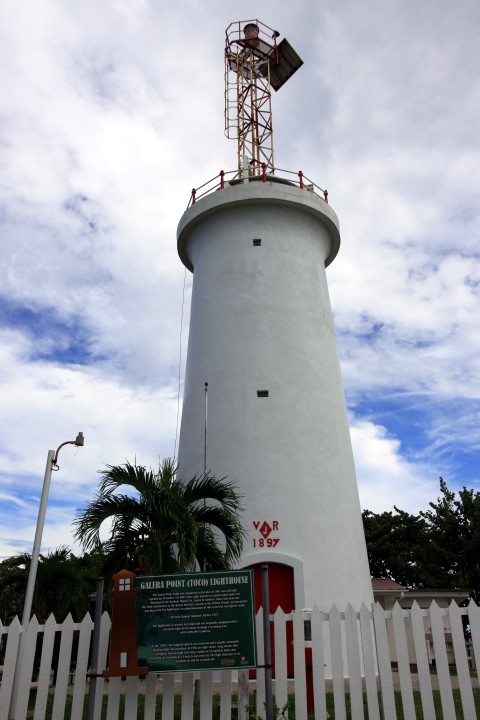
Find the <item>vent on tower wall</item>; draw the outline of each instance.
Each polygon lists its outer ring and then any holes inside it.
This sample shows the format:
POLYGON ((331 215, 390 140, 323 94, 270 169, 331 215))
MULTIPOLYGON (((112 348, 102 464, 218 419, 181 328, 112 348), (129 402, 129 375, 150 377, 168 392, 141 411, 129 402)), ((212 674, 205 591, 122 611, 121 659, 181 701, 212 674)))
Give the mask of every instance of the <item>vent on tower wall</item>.
POLYGON ((269 395, 269 391, 267 390, 257 390, 257 397, 268 397, 269 395))
POLYGON ((261 246, 261 239, 259 238, 254 238, 253 241, 253 246, 261 246))

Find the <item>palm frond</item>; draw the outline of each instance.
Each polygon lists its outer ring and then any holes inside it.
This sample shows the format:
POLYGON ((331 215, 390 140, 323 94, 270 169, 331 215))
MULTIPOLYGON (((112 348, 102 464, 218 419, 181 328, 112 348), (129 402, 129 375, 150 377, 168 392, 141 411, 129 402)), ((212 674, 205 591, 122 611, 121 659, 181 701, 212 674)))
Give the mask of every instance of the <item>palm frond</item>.
POLYGON ((108 558, 109 568, 122 563, 135 563, 135 556, 140 552, 147 558, 150 572, 176 572, 197 567, 197 564, 214 569, 224 569, 240 558, 244 535, 239 516, 242 506, 234 484, 207 474, 197 477, 185 482, 177 478, 174 462, 167 457, 160 465, 158 472, 128 462, 120 466, 107 465, 100 473, 101 477, 97 493, 92 502, 79 512, 74 521, 74 536, 88 549, 100 548, 108 558), (100 528, 107 521, 111 522, 110 538, 102 543, 100 539, 100 528), (118 491, 128 486, 134 491, 134 495, 118 491))

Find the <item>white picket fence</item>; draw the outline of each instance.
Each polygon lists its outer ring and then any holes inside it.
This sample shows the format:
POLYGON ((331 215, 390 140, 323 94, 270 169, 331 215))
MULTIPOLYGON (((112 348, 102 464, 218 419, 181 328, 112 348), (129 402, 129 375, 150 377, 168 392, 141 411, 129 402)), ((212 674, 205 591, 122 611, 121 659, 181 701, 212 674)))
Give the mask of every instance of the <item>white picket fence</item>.
MULTIPOLYGON (((349 606, 344 613, 333 607, 329 613, 297 611, 287 616, 279 609, 272 618, 275 630, 275 663, 274 702, 281 709, 293 694, 295 706, 295 720, 306 720, 313 697, 315 720, 327 720, 327 694, 333 693, 334 707, 330 717, 340 720, 365 718, 364 697, 368 711, 368 720, 393 720, 397 718, 395 696, 400 697, 405 720, 416 720, 414 690, 418 691, 425 720, 435 719, 434 694, 438 688, 444 720, 453 720, 458 717, 454 702, 454 686, 458 688, 464 720, 477 720, 473 690, 478 684, 476 672, 471 669, 480 658, 480 609, 472 601, 467 608, 459 608, 453 601, 449 608, 441 608, 434 602, 428 610, 422 610, 415 602, 411 610, 404 610, 397 604, 392 611, 384 611, 378 603, 372 611, 363 605, 359 612, 349 606), (293 678, 288 678, 286 623, 293 620, 293 678), (471 632, 471 642, 466 646, 462 616, 466 616, 471 632), (313 670, 306 670, 305 647, 311 647, 313 670), (305 641, 305 620, 311 622, 311 640, 305 641), (431 673, 432 653, 435 660, 436 674, 431 673), (456 674, 450 673, 453 659, 456 674)), ((87 679, 93 623, 88 614, 81 623, 75 624, 70 617, 59 625, 52 616, 41 626, 34 617, 27 627, 16 707, 9 712, 20 637, 23 630, 17 618, 8 627, 0 625, 0 664, 3 660, 0 694, 0 720, 33 718, 45 720, 48 696, 53 697, 52 720, 79 720, 88 701, 89 683, 87 679)), ((117 720, 120 716, 120 697, 124 694, 124 718, 154 720, 158 699, 162 697, 161 720, 173 720, 176 703, 181 702, 181 720, 193 720, 194 691, 199 689, 201 720, 212 720, 212 695, 220 697, 220 720, 231 720, 233 712, 241 720, 248 718, 248 693, 255 691, 256 713, 265 718, 264 670, 258 669, 256 681, 248 680, 248 673, 229 670, 214 672, 150 675, 143 680, 114 678, 107 682, 99 676, 95 684, 93 719, 117 720), (141 713, 137 708, 139 695, 144 695, 141 713)), ((105 613, 101 620, 99 672, 106 667, 110 626, 109 616, 105 613)), ((261 611, 257 618, 258 665, 263 664, 261 611)))

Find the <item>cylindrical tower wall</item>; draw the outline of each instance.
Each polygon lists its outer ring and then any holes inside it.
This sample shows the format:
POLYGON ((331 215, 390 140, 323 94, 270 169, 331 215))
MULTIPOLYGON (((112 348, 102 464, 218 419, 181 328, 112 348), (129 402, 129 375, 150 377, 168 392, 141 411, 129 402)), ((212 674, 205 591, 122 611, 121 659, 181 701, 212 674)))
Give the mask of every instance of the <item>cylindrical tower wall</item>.
POLYGON ((251 183, 227 188, 205 198, 185 213, 179 226, 179 253, 186 265, 194 270, 185 388, 179 450, 179 469, 184 478, 202 472, 204 457, 204 383, 208 381, 208 429, 207 466, 215 475, 235 481, 245 501, 244 525, 247 531, 243 565, 266 561, 286 563, 294 566, 296 607, 345 607, 348 602, 356 606, 373 601, 349 431, 324 264, 334 258, 339 246, 338 220, 330 207, 313 193, 276 183, 251 183))

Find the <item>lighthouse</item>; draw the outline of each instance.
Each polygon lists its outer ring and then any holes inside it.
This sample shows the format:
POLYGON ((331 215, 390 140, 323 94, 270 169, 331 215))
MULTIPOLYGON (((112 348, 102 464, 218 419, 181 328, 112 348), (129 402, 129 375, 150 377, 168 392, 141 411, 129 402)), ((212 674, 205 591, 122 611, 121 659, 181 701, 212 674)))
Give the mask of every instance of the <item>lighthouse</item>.
POLYGON ((325 269, 335 260, 340 246, 339 222, 326 193, 300 172, 278 171, 274 162, 270 90, 278 90, 303 63, 288 42, 258 20, 230 24, 226 34, 225 134, 237 140, 237 169, 195 192, 178 226, 177 240, 180 259, 193 275, 190 324, 178 461, 182 478, 201 474, 204 468, 235 483, 243 498, 246 539, 240 567, 269 567, 271 605, 286 610, 316 606, 323 609, 373 603, 371 585, 344 394, 325 269))

